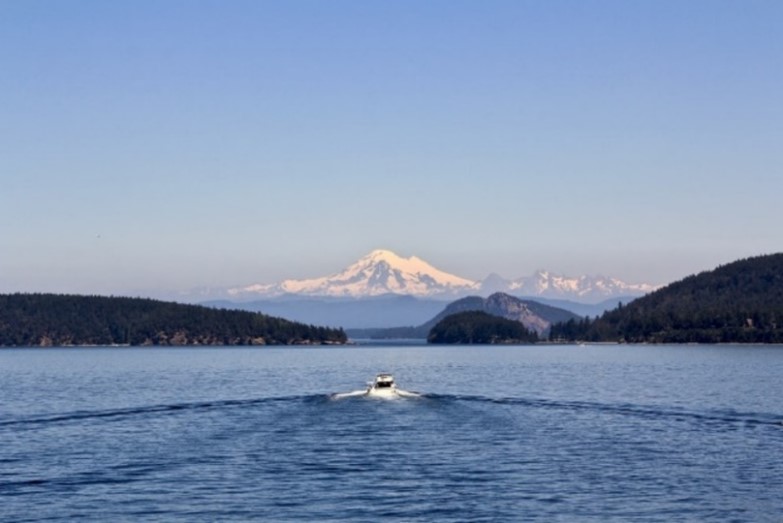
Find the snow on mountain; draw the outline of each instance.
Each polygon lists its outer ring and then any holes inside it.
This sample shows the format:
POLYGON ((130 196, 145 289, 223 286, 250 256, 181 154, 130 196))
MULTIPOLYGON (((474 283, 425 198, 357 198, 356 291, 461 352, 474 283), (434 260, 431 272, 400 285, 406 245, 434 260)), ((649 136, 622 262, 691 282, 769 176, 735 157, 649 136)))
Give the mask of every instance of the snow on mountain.
MULTIPOLYGON (((615 278, 609 278, 601 276, 589 276, 569 277, 555 274, 545 271, 538 271, 531 276, 507 281, 508 286, 504 291, 521 296, 536 296, 567 299, 582 301, 597 301, 617 296, 640 296, 655 290, 657 286, 646 284, 630 284, 615 278)), ((499 291, 497 279, 492 282, 492 291, 499 291)))
POLYGON ((293 294, 340 297, 357 297, 376 296, 384 294, 399 294, 425 297, 442 296, 460 296, 478 289, 477 283, 442 271, 415 256, 404 258, 388 250, 375 250, 340 272, 329 276, 302 280, 286 280, 280 283, 268 285, 258 284, 229 290, 229 294, 234 297, 246 297, 254 294, 268 296, 272 295, 293 294))
POLYGON ((375 250, 338 273, 324 277, 300 280, 287 280, 274 284, 257 284, 228 290, 228 295, 235 299, 265 298, 289 294, 309 296, 344 297, 358 298, 392 294, 431 298, 452 298, 473 295, 487 296, 496 292, 503 292, 519 296, 556 298, 587 302, 595 302, 618 296, 639 296, 650 292, 658 287, 647 284, 629 284, 617 279, 598 276, 569 277, 540 270, 531 276, 509 281, 493 273, 482 281, 477 282, 441 271, 418 257, 403 258, 388 250, 375 250))

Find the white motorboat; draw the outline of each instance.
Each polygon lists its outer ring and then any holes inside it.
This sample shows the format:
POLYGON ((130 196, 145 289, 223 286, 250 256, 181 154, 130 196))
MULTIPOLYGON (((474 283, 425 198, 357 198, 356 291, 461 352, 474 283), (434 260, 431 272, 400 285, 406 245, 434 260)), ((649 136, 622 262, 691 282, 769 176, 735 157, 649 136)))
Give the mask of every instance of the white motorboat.
POLYGON ((379 373, 372 382, 369 382, 366 389, 345 393, 332 394, 332 398, 339 399, 356 396, 361 396, 385 399, 393 399, 401 397, 419 397, 419 393, 402 390, 397 387, 393 376, 388 373, 379 373))
POLYGON ((392 375, 387 373, 382 373, 377 375, 374 381, 369 383, 367 391, 367 396, 389 397, 397 395, 397 389, 396 384, 392 375))

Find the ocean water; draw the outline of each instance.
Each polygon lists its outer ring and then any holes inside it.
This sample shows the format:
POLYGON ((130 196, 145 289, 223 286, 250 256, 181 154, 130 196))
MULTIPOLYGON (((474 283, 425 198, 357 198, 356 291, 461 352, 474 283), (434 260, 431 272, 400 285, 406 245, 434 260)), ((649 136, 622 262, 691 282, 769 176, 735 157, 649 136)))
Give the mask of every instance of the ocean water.
POLYGON ((573 346, 497 347, 358 346, 341 348, 13 349, 0 351, 0 521, 308 521, 361 522, 674 521, 783 522, 783 347, 685 346, 573 346), (381 370, 394 373, 401 388, 422 392, 422 398, 390 400, 360 398, 332 399, 330 394, 359 389, 381 370))

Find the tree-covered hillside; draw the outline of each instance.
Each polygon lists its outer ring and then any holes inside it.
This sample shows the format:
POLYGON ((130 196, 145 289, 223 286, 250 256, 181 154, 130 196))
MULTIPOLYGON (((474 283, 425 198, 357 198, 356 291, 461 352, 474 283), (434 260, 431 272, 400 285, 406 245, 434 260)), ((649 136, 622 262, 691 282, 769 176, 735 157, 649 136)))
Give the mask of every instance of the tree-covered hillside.
POLYGON ((467 311, 448 316, 437 323, 430 332, 427 339, 428 343, 439 344, 496 344, 533 343, 538 340, 537 334, 533 331, 527 329, 519 322, 491 315, 481 311, 467 311))
POLYGON ((783 254, 774 254, 741 260, 684 279, 607 313, 596 320, 571 321, 553 326, 550 333, 550 339, 666 343, 783 343, 783 254))
POLYGON ((343 330, 310 326, 252 312, 218 309, 138 298, 37 294, 0 295, 0 346, 125 345, 244 345, 345 343, 346 337, 343 330))

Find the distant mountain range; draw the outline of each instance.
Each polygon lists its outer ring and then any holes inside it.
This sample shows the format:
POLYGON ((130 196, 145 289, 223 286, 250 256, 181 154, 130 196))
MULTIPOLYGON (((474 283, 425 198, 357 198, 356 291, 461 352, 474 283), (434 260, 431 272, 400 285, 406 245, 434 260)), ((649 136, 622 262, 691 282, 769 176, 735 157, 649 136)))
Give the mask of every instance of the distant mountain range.
POLYGON ((472 295, 487 296, 496 292, 528 296, 571 300, 586 303, 593 303, 621 296, 637 297, 655 290, 656 286, 649 284, 630 284, 617 279, 600 276, 567 277, 540 270, 529 277, 507 280, 494 273, 481 281, 475 281, 444 272, 415 256, 404 258, 388 250, 375 250, 336 274, 317 278, 300 280, 287 280, 271 284, 256 284, 229 289, 226 297, 232 300, 246 301, 271 298, 289 295, 304 296, 366 298, 390 294, 446 300, 472 295))
POLYGON ((562 299, 586 303, 593 303, 619 297, 638 297, 655 290, 657 286, 644 283, 638 284, 628 283, 615 278, 585 275, 577 277, 570 277, 556 274, 541 270, 528 277, 524 277, 513 280, 507 280, 493 273, 478 284, 481 296, 497 292, 509 293, 517 296, 542 297, 553 299, 562 299))

